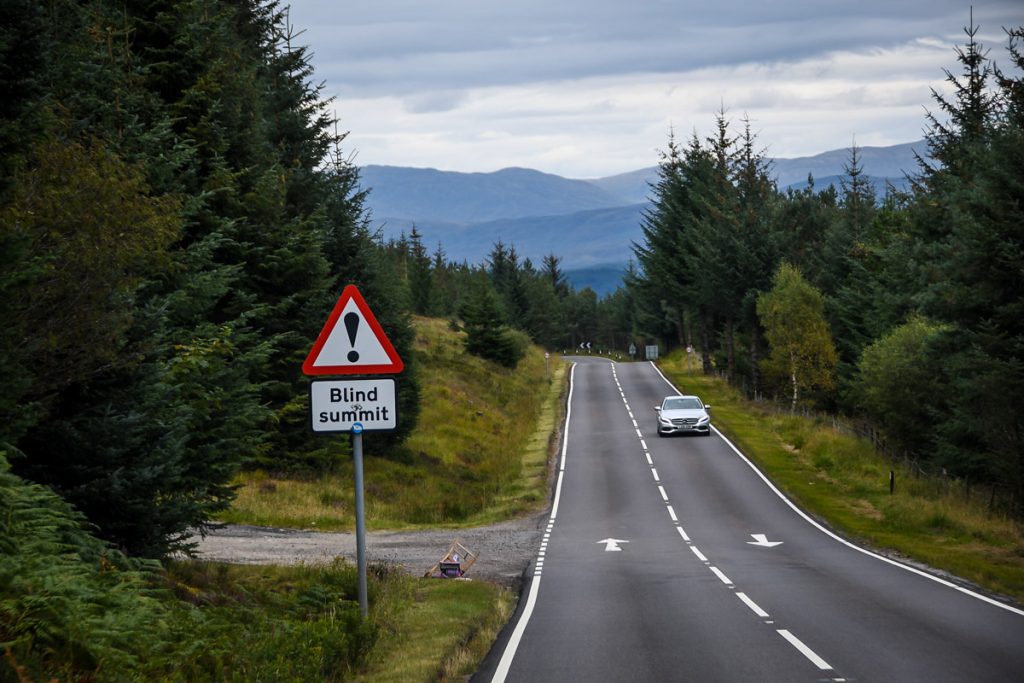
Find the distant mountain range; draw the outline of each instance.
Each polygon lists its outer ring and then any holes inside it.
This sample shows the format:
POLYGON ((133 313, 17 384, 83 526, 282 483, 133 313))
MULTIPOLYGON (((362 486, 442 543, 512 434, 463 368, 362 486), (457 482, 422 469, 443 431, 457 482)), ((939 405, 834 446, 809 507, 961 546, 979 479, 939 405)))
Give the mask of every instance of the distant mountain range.
MULTIPOLYGON (((370 190, 367 202, 373 227, 382 230, 385 238, 409 233, 414 223, 431 251, 439 242, 450 260, 481 263, 498 240, 514 247, 521 259, 529 258, 537 265, 547 253, 559 255, 570 280, 577 288, 589 285, 602 295, 614 290, 621 278, 621 273, 632 256, 632 244, 641 238, 642 213, 649 205, 652 184, 657 180, 657 166, 613 176, 589 180, 570 179, 525 168, 509 168, 490 173, 467 173, 389 166, 366 166, 360 169, 362 187, 370 190)), ((780 188, 803 189, 812 175, 817 189, 839 184, 851 156, 847 148, 807 157, 771 160, 771 171, 780 188)), ((907 174, 918 170, 915 152, 926 153, 924 141, 893 146, 858 148, 861 165, 882 197, 888 184, 904 190, 907 174)))

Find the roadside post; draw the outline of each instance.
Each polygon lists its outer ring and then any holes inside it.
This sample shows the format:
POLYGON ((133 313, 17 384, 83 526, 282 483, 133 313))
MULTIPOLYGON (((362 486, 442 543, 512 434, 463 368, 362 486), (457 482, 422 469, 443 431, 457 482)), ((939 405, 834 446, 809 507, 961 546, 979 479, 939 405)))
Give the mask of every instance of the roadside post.
POLYGON ((357 422, 352 427, 352 436, 353 448, 356 524, 357 558, 358 571, 357 584, 358 597, 361 613, 365 619, 368 615, 368 608, 365 542, 365 520, 362 439, 363 426, 357 422))
POLYGON ((365 533, 365 509, 363 471, 363 432, 390 431, 397 428, 397 383, 393 377, 379 377, 385 374, 399 374, 404 368, 404 364, 355 285, 347 285, 338 300, 302 366, 303 373, 312 376, 339 375, 359 375, 364 377, 340 379, 313 379, 309 385, 310 427, 316 433, 350 433, 352 441, 354 475, 358 584, 358 597, 362 617, 367 618, 368 610, 365 533))

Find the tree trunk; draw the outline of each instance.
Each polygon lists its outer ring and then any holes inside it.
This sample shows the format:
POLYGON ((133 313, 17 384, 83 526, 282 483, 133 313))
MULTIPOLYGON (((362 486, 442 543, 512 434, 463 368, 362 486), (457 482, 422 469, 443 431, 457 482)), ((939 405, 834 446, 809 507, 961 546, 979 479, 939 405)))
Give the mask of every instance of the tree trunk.
POLYGON ((709 322, 706 314, 701 315, 701 350, 702 370, 705 375, 710 375, 713 371, 712 365, 709 353, 710 343, 709 322))
POLYGON ((761 388, 761 375, 759 363, 760 361, 759 353, 760 351, 757 330, 755 329, 752 334, 749 349, 749 356, 751 367, 751 387, 752 395, 756 398, 760 392, 761 388))
POLYGON ((795 359, 791 359, 791 372, 792 394, 791 412, 795 414, 798 398, 798 386, 796 368, 795 359))
POLYGON ((726 318, 726 336, 727 366, 726 370, 728 382, 732 383, 735 378, 735 350, 734 325, 731 318, 726 318))

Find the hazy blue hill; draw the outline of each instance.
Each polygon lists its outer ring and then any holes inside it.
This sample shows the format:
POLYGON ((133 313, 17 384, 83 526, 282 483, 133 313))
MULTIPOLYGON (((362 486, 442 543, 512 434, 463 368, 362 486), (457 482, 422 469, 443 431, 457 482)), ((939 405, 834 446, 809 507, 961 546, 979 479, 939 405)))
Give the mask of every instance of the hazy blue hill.
MULTIPOLYGON (((823 189, 837 180, 844 173, 850 157, 850 149, 838 149, 807 157, 770 159, 772 172, 781 190, 791 186, 795 189, 806 187, 808 174, 813 174, 816 188, 823 189)), ((887 147, 858 147, 862 170, 873 179, 883 195, 886 181, 890 181, 898 188, 906 187, 905 176, 919 171, 914 151, 925 154, 927 149, 924 140, 887 147)), ((646 202, 651 197, 651 185, 657 181, 658 166, 653 166, 635 171, 587 181, 628 203, 646 202)))
MULTIPOLYGON (((603 295, 614 289, 610 284, 633 256, 631 244, 640 240, 642 212, 651 196, 651 184, 657 180, 657 166, 595 180, 573 180, 528 169, 511 168, 492 173, 462 173, 384 166, 368 166, 361 169, 362 186, 371 190, 366 204, 372 211, 372 226, 382 229, 385 238, 408 234, 414 222, 431 252, 440 243, 449 259, 480 264, 498 240, 515 247, 518 254, 539 264, 542 256, 553 253, 561 257, 564 269, 573 272, 572 281, 577 287, 590 286, 603 295)), ((816 190, 839 184, 849 160, 849 149, 838 149, 807 157, 772 160, 772 169, 780 188, 805 188, 809 172, 814 175, 816 190)), ((927 147, 921 141, 888 147, 859 147, 862 168, 875 185, 878 198, 884 197, 887 182, 906 190, 905 174, 918 172, 914 150, 924 153, 927 147)))
POLYGON ((598 264, 591 267, 569 269, 565 271, 566 278, 577 291, 589 287, 601 298, 612 293, 621 286, 626 267, 623 263, 598 264))
POLYGON ((630 172, 586 181, 613 195, 619 197, 626 203, 640 203, 648 201, 652 195, 651 185, 657 181, 658 166, 654 166, 630 172))
MULTIPOLYGON (((874 188, 876 198, 880 200, 885 197, 890 185, 898 191, 908 191, 910 183, 905 176, 895 177, 885 177, 867 176, 874 188)), ((822 177, 814 176, 814 188, 817 193, 832 185, 840 192, 842 182, 845 176, 841 175, 831 175, 822 177)), ((802 182, 796 182, 789 184, 787 188, 795 190, 804 190, 808 185, 806 179, 802 182)))
MULTIPOLYGON (((850 159, 850 149, 840 149, 825 152, 814 156, 784 159, 772 159, 772 170, 781 189, 796 184, 806 184, 808 173, 813 174, 816 186, 824 188, 828 183, 818 181, 831 176, 841 176, 850 159)), ((866 174, 879 179, 891 178, 902 181, 906 173, 915 173, 919 170, 914 155, 915 150, 922 154, 926 153, 926 146, 923 140, 889 147, 858 147, 861 168, 866 174)))
POLYGON ((366 166, 361 169, 361 186, 371 189, 368 204, 375 216, 401 217, 417 222, 435 220, 456 223, 466 223, 531 216, 569 214, 585 210, 617 206, 627 203, 590 183, 522 168, 510 168, 491 173, 464 173, 415 168, 384 166, 366 166))
MULTIPOLYGON (((521 260, 529 257, 538 266, 543 256, 553 253, 561 257, 564 268, 580 268, 600 264, 628 262, 632 254, 630 244, 641 237, 641 213, 647 205, 640 204, 606 209, 598 209, 559 216, 543 216, 514 219, 504 219, 464 226, 430 222, 416 222, 417 230, 423 234, 425 244, 432 250, 440 240, 448 259, 459 262, 480 263, 498 240, 514 247, 521 260)), ((389 230, 393 235, 397 223, 391 221, 389 230)), ((408 233, 409 225, 403 230, 408 233)))

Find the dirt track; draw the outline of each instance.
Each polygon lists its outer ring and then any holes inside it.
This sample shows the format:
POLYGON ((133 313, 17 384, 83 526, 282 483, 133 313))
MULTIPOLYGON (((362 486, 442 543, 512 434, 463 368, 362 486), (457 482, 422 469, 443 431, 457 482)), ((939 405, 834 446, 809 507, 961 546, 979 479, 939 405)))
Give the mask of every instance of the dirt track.
MULTIPOLYGON (((456 539, 478 555, 478 559, 466 576, 510 586, 517 586, 525 570, 536 555, 542 534, 541 528, 546 516, 542 514, 485 527, 455 530, 434 530, 403 532, 368 532, 366 545, 367 563, 387 563, 401 566, 412 575, 422 576, 446 553, 452 541, 456 539)), ((212 532, 199 542, 196 555, 201 559, 246 564, 280 564, 326 562, 340 555, 354 564, 356 559, 355 533, 335 533, 236 525, 212 532)))

